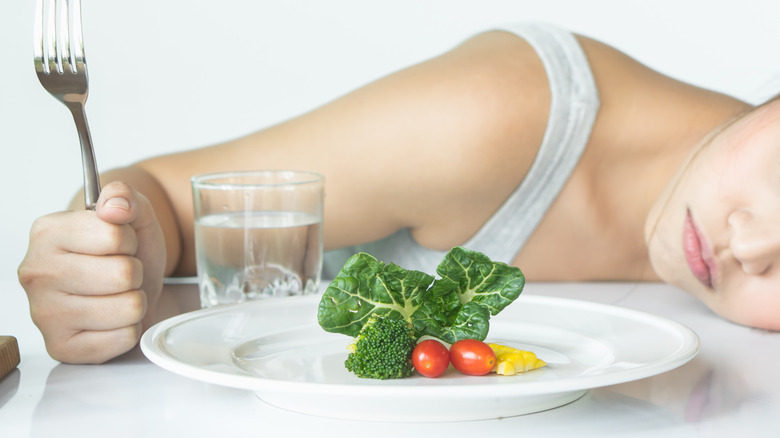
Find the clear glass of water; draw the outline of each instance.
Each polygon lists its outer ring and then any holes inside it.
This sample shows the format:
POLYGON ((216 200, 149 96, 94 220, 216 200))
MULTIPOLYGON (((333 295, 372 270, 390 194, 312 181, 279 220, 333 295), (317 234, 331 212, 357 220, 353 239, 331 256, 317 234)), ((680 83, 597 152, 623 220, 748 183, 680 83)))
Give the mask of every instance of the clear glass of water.
POLYGON ((193 193, 197 268, 202 308, 263 298, 311 294, 318 291, 322 269, 324 181, 323 176, 313 172, 278 170, 262 170, 197 175, 191 179, 193 193))

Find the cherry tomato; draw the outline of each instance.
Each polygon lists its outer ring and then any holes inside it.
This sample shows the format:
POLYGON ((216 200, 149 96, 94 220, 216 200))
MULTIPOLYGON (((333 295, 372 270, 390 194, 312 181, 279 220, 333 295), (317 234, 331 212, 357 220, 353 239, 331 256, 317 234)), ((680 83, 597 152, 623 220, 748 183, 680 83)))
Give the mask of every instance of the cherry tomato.
POLYGON ((466 339, 455 342, 450 349, 450 359, 454 367, 459 371, 465 374, 472 375, 484 375, 490 372, 496 363, 496 359, 494 351, 484 342, 474 339, 466 339))
POLYGON ((428 339, 419 343, 414 349, 412 355, 412 361, 413 365, 418 372, 424 376, 429 377, 437 377, 444 373, 448 367, 450 360, 449 350, 440 342, 433 339, 428 339))

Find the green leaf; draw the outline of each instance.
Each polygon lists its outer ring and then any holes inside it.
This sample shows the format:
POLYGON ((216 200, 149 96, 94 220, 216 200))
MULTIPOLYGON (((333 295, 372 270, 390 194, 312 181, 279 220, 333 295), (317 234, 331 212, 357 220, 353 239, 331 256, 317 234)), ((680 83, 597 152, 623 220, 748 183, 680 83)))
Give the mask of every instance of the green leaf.
POLYGON ((422 295, 433 281, 433 276, 417 271, 409 271, 392 264, 385 265, 369 254, 357 253, 348 260, 323 294, 318 307, 318 321, 321 327, 327 331, 356 337, 365 322, 374 314, 394 318, 401 318, 411 322, 411 315, 418 309, 422 302, 422 295))
POLYGON ((348 260, 323 294, 318 307, 318 321, 322 328, 330 332, 341 333, 355 337, 372 314, 406 320, 414 326, 417 336, 430 335, 451 343, 461 339, 470 338, 484 340, 488 333, 490 316, 498 313, 516 299, 522 291, 526 279, 520 269, 498 262, 494 262, 481 253, 456 246, 447 254, 437 268, 439 279, 422 272, 404 269, 394 264, 384 264, 369 254, 357 253, 348 260))
POLYGON ((428 335, 436 337, 450 344, 462 339, 477 339, 481 341, 485 339, 489 330, 489 326, 490 312, 486 307, 473 301, 461 306, 452 321, 445 325, 438 325, 434 319, 415 319, 415 329, 420 331, 420 336, 424 335, 428 335))
POLYGON ((492 315, 497 314, 516 299, 522 292, 525 282, 525 277, 519 268, 491 260, 484 254, 459 247, 454 247, 444 258, 438 267, 437 272, 441 278, 436 280, 432 286, 433 290, 443 290, 456 289, 462 305, 471 302, 477 302, 487 307, 492 315))
POLYGON ((428 333, 450 325, 455 319, 462 306, 460 300, 459 296, 455 287, 441 287, 435 288, 433 287, 425 292, 423 302, 416 312, 412 316, 412 321, 416 331, 420 335, 428 333))

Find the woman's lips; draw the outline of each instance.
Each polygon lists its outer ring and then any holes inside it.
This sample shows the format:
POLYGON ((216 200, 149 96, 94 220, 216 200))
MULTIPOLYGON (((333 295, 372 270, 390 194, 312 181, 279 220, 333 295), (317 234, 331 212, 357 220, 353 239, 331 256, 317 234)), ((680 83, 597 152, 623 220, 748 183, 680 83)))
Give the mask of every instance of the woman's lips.
POLYGON ((682 241, 685 258, 690 269, 697 279, 708 288, 712 288, 712 280, 715 266, 711 255, 711 251, 706 241, 694 222, 689 211, 686 214, 684 223, 682 241))

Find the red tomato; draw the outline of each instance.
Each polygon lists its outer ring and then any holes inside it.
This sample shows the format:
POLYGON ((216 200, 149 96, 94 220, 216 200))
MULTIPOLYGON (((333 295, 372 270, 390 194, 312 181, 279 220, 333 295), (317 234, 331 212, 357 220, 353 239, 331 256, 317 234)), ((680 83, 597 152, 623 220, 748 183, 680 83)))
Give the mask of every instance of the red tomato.
POLYGON ((450 360, 449 352, 443 344, 433 339, 428 339, 417 344, 412 354, 412 359, 413 365, 418 372, 424 376, 429 377, 437 377, 444 373, 448 367, 450 360))
POLYGON ((475 339, 465 339, 455 342, 450 349, 450 359, 454 367, 459 371, 465 374, 472 375, 484 375, 490 372, 493 368, 496 362, 495 354, 488 344, 475 339))

